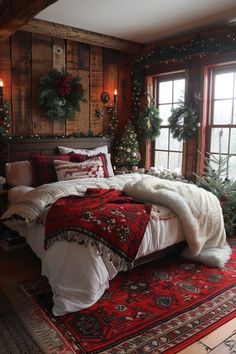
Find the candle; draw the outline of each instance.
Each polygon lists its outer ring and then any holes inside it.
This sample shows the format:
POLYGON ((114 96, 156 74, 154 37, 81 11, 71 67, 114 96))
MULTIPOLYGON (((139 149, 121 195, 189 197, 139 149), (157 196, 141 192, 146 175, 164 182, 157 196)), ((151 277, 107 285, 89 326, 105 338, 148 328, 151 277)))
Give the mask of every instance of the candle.
POLYGON ((4 80, 0 79, 0 104, 2 107, 3 103, 3 85, 4 87, 3 81, 4 80))
POLYGON ((117 101, 117 89, 115 89, 114 92, 114 103, 118 102, 117 101))

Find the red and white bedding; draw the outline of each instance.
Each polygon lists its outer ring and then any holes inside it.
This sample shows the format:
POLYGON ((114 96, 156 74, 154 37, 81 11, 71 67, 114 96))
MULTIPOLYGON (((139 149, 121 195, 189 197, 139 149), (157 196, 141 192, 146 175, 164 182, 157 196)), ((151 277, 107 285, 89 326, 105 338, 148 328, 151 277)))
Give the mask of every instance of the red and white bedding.
MULTIPOLYGON (((88 178, 76 180, 59 182, 43 185, 37 188, 25 187, 16 187, 11 190, 11 201, 17 200, 16 204, 13 203, 2 218, 10 218, 6 223, 12 228, 18 231, 24 236, 34 252, 39 256, 42 262, 42 274, 47 276, 52 287, 54 304, 53 311, 54 315, 62 315, 68 312, 76 311, 90 306, 98 300, 109 285, 109 280, 115 277, 118 271, 115 260, 111 261, 106 257, 100 255, 97 249, 90 244, 85 247, 76 243, 70 243, 66 241, 61 241, 55 242, 46 252, 44 248, 44 226, 46 213, 49 205, 62 196, 73 195, 83 195, 89 187, 122 189, 126 183, 131 181, 136 182, 144 178, 150 177, 138 174, 130 174, 128 175, 121 175, 109 178, 88 178), (11 218, 14 214, 21 216, 22 220, 18 220, 11 218)), ((136 257, 137 259, 143 256, 165 248, 183 240, 179 219, 167 207, 157 206, 155 218, 150 219, 136 257)))
MULTIPOLYGON (((186 239, 194 256, 206 262, 211 259, 208 250, 216 249, 216 254, 208 264, 222 266, 230 256, 230 250, 225 241, 225 233, 222 224, 223 220, 216 197, 208 196, 207 191, 199 192, 196 186, 185 185, 179 182, 167 182, 145 175, 133 174, 103 178, 83 178, 47 184, 25 191, 20 195, 19 186, 16 190, 17 196, 17 203, 11 205, 2 217, 9 226, 25 237, 33 250, 42 259, 42 274, 47 276, 52 287, 54 304, 53 311, 54 315, 62 315, 68 312, 77 311, 90 306, 98 300, 109 285, 109 280, 115 277, 120 268, 115 265, 119 264, 113 256, 112 260, 101 254, 97 247, 89 243, 85 246, 74 242, 61 241, 55 242, 45 251, 44 246, 44 232, 46 216, 49 206, 62 197, 71 195, 82 196, 88 188, 114 188, 118 190, 126 189, 125 192, 139 200, 149 201, 157 205, 155 217, 151 217, 145 231, 144 236, 137 252, 136 259, 164 248, 186 239), (206 221, 206 205, 208 209, 212 207, 213 212, 209 214, 209 219, 204 225, 204 218, 206 221), (207 250, 204 255, 204 245, 207 250), (186 219, 182 213, 186 212, 186 219), (218 256, 223 257, 220 262, 218 256)), ((11 199, 14 200, 14 188, 11 193, 11 199)))

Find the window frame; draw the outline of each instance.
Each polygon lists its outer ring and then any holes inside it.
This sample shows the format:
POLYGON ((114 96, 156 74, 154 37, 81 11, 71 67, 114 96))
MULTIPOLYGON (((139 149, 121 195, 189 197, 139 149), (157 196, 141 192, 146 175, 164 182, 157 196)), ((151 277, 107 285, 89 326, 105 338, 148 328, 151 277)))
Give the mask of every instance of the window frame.
MULTIPOLYGON (((186 102, 188 86, 188 75, 187 70, 183 69, 182 70, 166 72, 154 75, 152 78, 153 80, 153 89, 155 106, 159 109, 158 101, 159 103, 159 97, 158 86, 160 82, 168 81, 172 81, 178 79, 178 78, 185 79, 185 88, 184 101, 186 102)), ((182 151, 173 150, 169 149, 170 145, 170 139, 169 138, 168 145, 168 150, 156 149, 155 146, 155 141, 153 141, 152 146, 152 163, 154 166, 155 160, 155 155, 156 151, 167 151, 168 153, 168 166, 169 164, 169 153, 172 152, 181 152, 182 154, 182 160, 181 173, 184 174, 186 165, 186 144, 184 141, 182 151)), ((167 125, 162 125, 161 128, 169 128, 169 127, 168 123, 167 125)), ((171 102, 172 105, 176 103, 177 102, 171 102)), ((172 92, 172 98, 173 96, 173 90, 172 92)), ((169 134, 171 134, 170 131, 169 134)))
MULTIPOLYGON (((203 152, 205 156, 209 156, 209 152, 214 154, 215 153, 210 151, 211 145, 211 132, 212 128, 229 128, 228 153, 223 152, 220 154, 224 157, 230 154, 231 129, 236 127, 236 123, 218 124, 213 124, 213 117, 214 111, 213 107, 214 99, 215 76, 218 72, 223 74, 232 71, 236 72, 236 61, 229 61, 231 62, 226 62, 209 65, 204 68, 204 83, 205 97, 203 120, 202 131, 203 141, 204 145, 199 150, 203 152)), ((199 168, 199 172, 203 174, 204 168, 204 161, 202 160, 198 163, 199 168)), ((230 98, 230 100, 235 101, 235 95, 234 98, 230 98)), ((234 101, 232 107, 232 113, 234 108, 234 101)), ((234 85, 236 80, 236 74, 234 80, 234 85)), ((220 155, 216 151, 215 155, 220 155)), ((236 156, 235 152, 232 156, 236 156)))

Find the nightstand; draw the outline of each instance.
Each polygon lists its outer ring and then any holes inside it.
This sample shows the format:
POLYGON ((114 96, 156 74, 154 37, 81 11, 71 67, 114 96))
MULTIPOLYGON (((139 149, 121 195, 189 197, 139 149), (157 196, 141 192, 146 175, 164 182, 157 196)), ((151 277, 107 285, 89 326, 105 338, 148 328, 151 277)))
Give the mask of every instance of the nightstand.
POLYGON ((7 208, 8 198, 8 191, 5 189, 0 189, 0 216, 5 212, 7 208))

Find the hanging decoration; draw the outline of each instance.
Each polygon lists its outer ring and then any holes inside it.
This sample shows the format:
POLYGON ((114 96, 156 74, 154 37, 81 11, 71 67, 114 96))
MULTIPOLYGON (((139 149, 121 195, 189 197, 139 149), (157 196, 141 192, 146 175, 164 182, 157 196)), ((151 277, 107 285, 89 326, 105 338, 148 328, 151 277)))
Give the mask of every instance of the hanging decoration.
POLYGON ((74 77, 72 78, 68 72, 64 70, 60 71, 56 69, 52 69, 47 75, 40 77, 40 93, 39 102, 43 109, 47 117, 51 120, 58 120, 73 119, 76 111, 80 111, 80 102, 86 102, 84 89, 80 82, 80 77, 74 77))
POLYGON ((8 136, 9 134, 10 125, 11 121, 11 117, 9 111, 8 104, 3 101, 2 105, 0 107, 0 136, 8 136))
POLYGON ((155 107, 153 98, 148 94, 145 94, 145 103, 144 108, 140 110, 140 114, 139 118, 136 122, 136 126, 137 130, 138 138, 139 141, 143 141, 154 140, 156 137, 160 135, 160 129, 162 120, 159 115, 159 110, 155 107))
POLYGON ((189 139, 193 136, 197 134, 198 129, 200 126, 199 119, 198 115, 193 108, 192 105, 187 105, 182 101, 181 100, 179 104, 176 108, 172 109, 172 113, 170 117, 168 119, 170 130, 173 136, 173 138, 175 138, 179 141, 183 140, 185 141, 189 139))
POLYGON ((203 58, 212 55, 216 56, 222 53, 231 53, 236 51, 236 30, 230 27, 226 33, 214 36, 202 37, 202 38, 198 35, 196 38, 172 45, 158 46, 143 55, 139 56, 135 61, 133 65, 132 76, 132 121, 134 122, 138 120, 140 115, 140 100, 145 91, 145 78, 146 70, 153 64, 167 64, 178 62, 186 62, 190 61, 194 58, 203 58))

